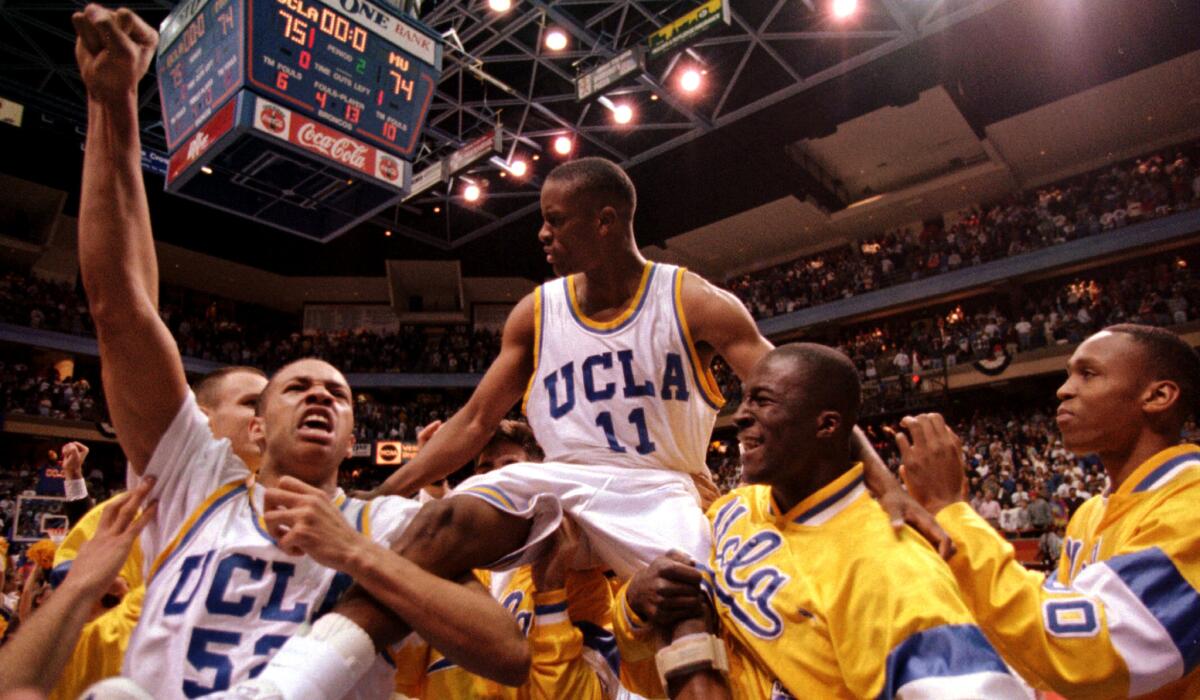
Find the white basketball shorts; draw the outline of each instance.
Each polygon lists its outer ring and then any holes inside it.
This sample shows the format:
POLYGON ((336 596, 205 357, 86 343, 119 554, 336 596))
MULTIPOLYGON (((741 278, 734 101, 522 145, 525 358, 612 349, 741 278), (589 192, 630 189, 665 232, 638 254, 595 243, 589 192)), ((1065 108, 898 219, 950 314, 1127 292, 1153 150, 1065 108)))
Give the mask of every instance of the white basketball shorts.
POLYGON ((560 525, 564 512, 573 519, 586 539, 592 565, 605 565, 624 579, 674 548, 701 562, 708 562, 712 542, 709 522, 700 506, 700 497, 689 475, 674 471, 545 462, 513 464, 466 480, 448 496, 468 496, 481 499, 502 511, 533 521, 529 537, 523 548, 485 568, 504 570, 536 561, 543 551, 543 546, 560 525))

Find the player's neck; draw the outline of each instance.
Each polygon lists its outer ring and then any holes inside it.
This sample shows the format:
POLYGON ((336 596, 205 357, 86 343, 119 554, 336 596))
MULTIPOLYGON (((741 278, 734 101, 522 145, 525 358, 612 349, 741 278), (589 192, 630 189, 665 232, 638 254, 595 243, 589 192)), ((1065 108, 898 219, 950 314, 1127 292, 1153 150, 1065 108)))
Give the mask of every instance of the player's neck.
POLYGON ((1111 485, 1110 491, 1115 492, 1139 466, 1158 453, 1177 444, 1178 440, 1172 440, 1163 435, 1144 429, 1133 442, 1109 451, 1096 453, 1109 477, 1111 485))
POLYGON ((608 255, 604 264, 582 273, 574 280, 575 290, 581 305, 586 313, 621 307, 630 302, 637 294, 647 261, 636 249, 624 250, 608 255))
POLYGON ((772 496, 780 513, 787 513, 797 505, 835 480, 847 471, 852 461, 846 454, 841 456, 825 457, 820 456, 805 463, 798 463, 788 472, 791 476, 772 486, 772 496))
POLYGON ((273 488, 283 476, 291 476, 322 490, 332 498, 337 491, 336 472, 327 479, 320 483, 312 483, 296 474, 292 473, 285 467, 276 463, 268 458, 264 458, 262 465, 255 475, 255 482, 267 488, 273 488))

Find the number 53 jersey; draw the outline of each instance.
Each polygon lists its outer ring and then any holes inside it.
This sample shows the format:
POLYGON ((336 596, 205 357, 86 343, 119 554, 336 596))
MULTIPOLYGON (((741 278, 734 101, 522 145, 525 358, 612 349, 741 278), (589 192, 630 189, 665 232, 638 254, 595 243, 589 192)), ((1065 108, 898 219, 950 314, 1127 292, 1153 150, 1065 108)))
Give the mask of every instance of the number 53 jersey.
MULTIPOLYGON (((192 698, 223 690, 260 672, 277 649, 304 624, 326 612, 349 585, 349 578, 304 556, 290 556, 276 546, 261 519, 263 488, 246 486, 250 471, 232 451, 229 441, 214 438, 191 392, 156 448, 144 473, 159 480, 152 495, 160 503, 157 517, 143 530, 141 542, 147 563, 147 590, 141 618, 126 651, 123 672, 156 698, 192 698)), ((339 489, 333 501, 350 525, 380 544, 390 545, 401 534, 419 508, 417 502, 392 496, 367 502, 347 498, 339 489)), ((392 683, 390 666, 378 659, 374 668, 343 697, 387 697, 392 683)))

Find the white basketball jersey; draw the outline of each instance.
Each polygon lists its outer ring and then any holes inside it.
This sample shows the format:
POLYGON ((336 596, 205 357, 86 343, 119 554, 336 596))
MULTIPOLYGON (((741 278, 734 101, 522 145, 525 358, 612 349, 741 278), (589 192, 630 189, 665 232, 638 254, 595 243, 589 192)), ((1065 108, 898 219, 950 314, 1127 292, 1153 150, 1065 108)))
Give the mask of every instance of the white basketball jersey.
POLYGON ((701 365, 682 309, 681 294, 684 269, 669 265, 648 262, 635 297, 620 316, 605 323, 586 318, 577 301, 573 275, 543 284, 535 292, 535 367, 522 407, 549 462, 661 469, 692 473, 706 473, 706 450, 717 413, 723 401, 711 372, 701 365))
MULTIPOLYGON (((290 556, 276 546, 261 520, 263 487, 246 488, 247 467, 233 453, 227 440, 214 439, 191 393, 160 442, 144 473, 158 478, 152 497, 159 499, 159 513, 143 532, 142 543, 148 565, 146 595, 140 619, 126 651, 123 672, 156 698, 197 697, 227 688, 258 673, 290 635, 331 608, 351 582, 348 576, 320 565, 307 556, 290 556)), ((379 543, 389 544, 398 538, 420 507, 413 500, 391 497, 366 502, 348 498, 339 490, 335 500, 349 524, 379 543)), ((389 698, 392 672, 387 664, 380 661, 344 698, 389 698)))

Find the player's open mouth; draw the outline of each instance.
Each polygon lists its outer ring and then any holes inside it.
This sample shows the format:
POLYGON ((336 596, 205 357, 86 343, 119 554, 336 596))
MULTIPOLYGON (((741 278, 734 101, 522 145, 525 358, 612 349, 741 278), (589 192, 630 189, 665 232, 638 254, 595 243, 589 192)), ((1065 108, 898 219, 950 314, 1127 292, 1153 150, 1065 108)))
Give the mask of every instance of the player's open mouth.
POLYGON ((740 449, 743 456, 753 453, 761 447, 763 442, 762 438, 758 436, 748 435, 738 435, 740 449))
POLYGON ((332 442, 334 430, 334 420, 331 412, 327 409, 315 407, 305 411, 300 418, 297 433, 301 439, 326 444, 332 442))

